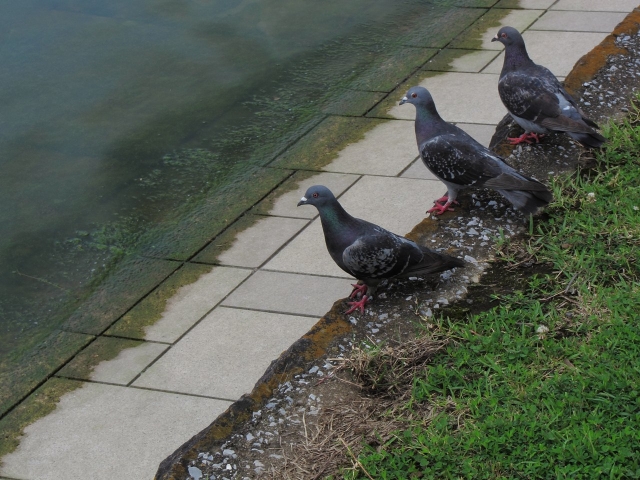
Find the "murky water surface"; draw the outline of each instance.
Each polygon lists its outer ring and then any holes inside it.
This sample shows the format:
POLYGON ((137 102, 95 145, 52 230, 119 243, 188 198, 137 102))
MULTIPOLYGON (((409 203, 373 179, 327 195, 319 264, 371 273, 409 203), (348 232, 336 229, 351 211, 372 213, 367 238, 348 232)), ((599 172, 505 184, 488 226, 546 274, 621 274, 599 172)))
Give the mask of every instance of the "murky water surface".
POLYGON ((352 88, 355 82, 405 45, 428 46, 425 37, 413 38, 413 27, 419 22, 436 21, 446 28, 448 1, 388 0, 22 0, 0 2, 0 358, 16 357, 60 325, 105 274, 124 256, 145 253, 143 239, 161 225, 168 225, 207 196, 220 195, 231 183, 237 187, 251 169, 267 164, 289 142, 324 115, 322 107, 352 88))

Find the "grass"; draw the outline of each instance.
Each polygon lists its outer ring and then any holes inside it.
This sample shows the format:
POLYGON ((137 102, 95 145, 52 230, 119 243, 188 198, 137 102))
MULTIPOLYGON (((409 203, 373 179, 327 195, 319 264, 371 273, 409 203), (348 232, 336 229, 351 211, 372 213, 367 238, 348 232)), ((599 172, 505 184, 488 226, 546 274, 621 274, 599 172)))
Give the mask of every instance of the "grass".
POLYGON ((597 166, 554 181, 555 202, 547 209, 548 218, 531 226, 527 238, 499 244, 502 265, 513 270, 531 262, 549 265, 551 274, 533 276, 522 291, 498 296, 499 306, 485 312, 461 319, 442 318, 437 321, 430 335, 451 340, 427 367, 414 372, 409 384, 410 394, 399 416, 431 404, 439 413, 426 421, 415 418, 380 441, 367 441, 355 456, 352 450, 345 454, 354 467, 340 472, 345 479, 481 478, 640 478, 640 235, 640 123, 638 110, 622 123, 609 125, 605 133, 609 140, 604 149, 595 153, 597 166))

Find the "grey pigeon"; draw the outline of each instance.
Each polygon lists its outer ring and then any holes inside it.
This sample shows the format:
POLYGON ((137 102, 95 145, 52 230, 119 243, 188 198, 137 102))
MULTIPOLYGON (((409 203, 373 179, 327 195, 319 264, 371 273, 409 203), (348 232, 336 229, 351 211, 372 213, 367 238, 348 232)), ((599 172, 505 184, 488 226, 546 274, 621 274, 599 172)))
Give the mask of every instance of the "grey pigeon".
POLYGON ((361 294, 361 300, 348 303, 351 307, 346 313, 359 309, 363 312, 366 302, 375 292, 380 282, 389 279, 441 272, 456 267, 464 267, 464 262, 448 255, 434 252, 411 241, 364 220, 353 217, 346 212, 329 189, 324 186, 318 185, 309 188, 297 205, 314 205, 319 211, 327 248, 332 258, 341 269, 360 280, 362 284, 353 285, 354 289, 350 295, 352 299, 361 294))
POLYGON ((532 139, 539 143, 540 134, 551 132, 565 132, 584 146, 598 148, 607 140, 593 129, 599 128, 597 124, 588 118, 550 70, 533 62, 528 55, 523 38, 517 30, 511 27, 502 27, 492 41, 500 41, 505 47, 505 58, 498 85, 500 98, 512 117, 526 132, 519 137, 508 139, 514 145, 524 142, 532 144, 532 139))
POLYGON ((411 87, 399 104, 412 103, 416 109, 415 131, 419 151, 425 166, 447 186, 447 195, 435 201, 435 206, 428 211, 439 215, 448 210, 454 210, 449 206, 455 202, 459 191, 465 188, 472 187, 476 188, 489 187, 497 191, 505 197, 519 210, 527 214, 534 213, 552 200, 552 193, 541 183, 534 179, 526 177, 507 164, 503 159, 486 148, 458 127, 448 123, 439 116, 430 92, 422 87, 411 87))

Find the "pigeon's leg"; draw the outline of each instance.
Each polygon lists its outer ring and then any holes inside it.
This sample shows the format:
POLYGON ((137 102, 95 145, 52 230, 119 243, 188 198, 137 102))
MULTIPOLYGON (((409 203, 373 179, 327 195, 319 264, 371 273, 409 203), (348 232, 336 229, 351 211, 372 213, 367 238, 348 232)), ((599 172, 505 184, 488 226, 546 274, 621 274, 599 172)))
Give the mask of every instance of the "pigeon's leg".
MULTIPOLYGON (((436 200, 434 200, 434 204, 439 204, 443 205, 449 201, 448 193, 442 197, 436 200)), ((456 204, 456 205, 460 203, 455 200, 452 202, 448 202, 450 203, 456 204)))
POLYGON ((358 297, 358 294, 363 297, 366 293, 368 288, 366 284, 362 284, 358 283, 356 284, 352 284, 353 290, 349 296, 350 300, 358 297))
POLYGON ((536 143, 539 143, 541 138, 543 138, 544 134, 537 134, 533 132, 525 132, 519 137, 508 137, 508 140, 511 145, 517 145, 523 143, 532 144, 533 142, 534 139, 536 143))
POLYGON ((366 294, 362 296, 361 300, 352 302, 348 302, 350 307, 345 313, 345 314, 349 314, 353 312, 358 309, 364 314, 364 312, 365 306, 369 298, 366 294))
POLYGON ((435 213, 435 215, 441 215, 447 211, 454 211, 454 209, 449 206, 454 202, 447 201, 446 203, 442 204, 440 204, 436 203, 431 209, 427 210, 427 213, 435 213))

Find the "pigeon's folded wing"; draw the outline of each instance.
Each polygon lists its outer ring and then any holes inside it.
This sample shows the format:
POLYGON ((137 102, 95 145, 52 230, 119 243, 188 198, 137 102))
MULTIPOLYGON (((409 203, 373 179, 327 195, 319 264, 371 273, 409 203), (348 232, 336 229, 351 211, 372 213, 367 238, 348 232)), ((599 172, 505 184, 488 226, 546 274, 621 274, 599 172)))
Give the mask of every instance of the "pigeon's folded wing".
POLYGON ((391 278, 403 273, 410 264, 421 259, 423 255, 420 249, 413 242, 386 231, 378 231, 358 237, 355 242, 344 250, 342 259, 345 265, 355 277, 376 278, 391 278))
POLYGON ((466 186, 482 186, 486 181, 499 175, 503 172, 504 163, 502 159, 488 150, 460 129, 458 132, 438 136, 424 143, 421 150, 421 155, 424 161, 433 172, 437 176, 445 181, 466 186))

